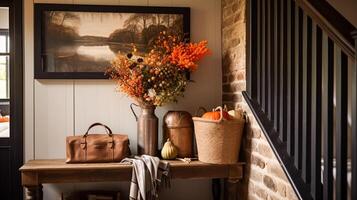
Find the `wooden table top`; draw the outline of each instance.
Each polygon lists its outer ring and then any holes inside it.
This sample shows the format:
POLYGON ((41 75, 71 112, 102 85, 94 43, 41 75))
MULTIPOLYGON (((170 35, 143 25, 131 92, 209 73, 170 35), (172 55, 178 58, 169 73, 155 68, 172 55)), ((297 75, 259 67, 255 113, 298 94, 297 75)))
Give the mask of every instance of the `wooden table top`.
MULTIPOLYGON (((22 176, 22 185, 36 185, 44 183, 59 183, 82 182, 122 181, 126 181, 131 179, 132 164, 116 163, 96 163, 74 164, 66 164, 64 159, 43 159, 41 160, 31 160, 24 164, 20 169, 22 176)), ((239 179, 243 177, 243 163, 229 164, 210 164, 197 161, 191 161, 189 164, 182 161, 174 160, 176 161, 168 161, 170 165, 171 178, 186 179, 217 178, 234 178, 239 179)))
MULTIPOLYGON (((129 164, 123 163, 77 163, 71 164, 65 163, 65 159, 41 159, 37 160, 30 160, 23 165, 19 170, 22 172, 29 171, 50 171, 55 170, 55 171, 59 170, 63 171, 68 170, 77 170, 110 169, 130 169, 133 167, 129 164)), ((200 161, 192 161, 189 163, 177 160, 166 160, 169 162, 172 169, 183 168, 223 168, 234 167, 238 166, 241 167, 244 163, 230 164, 214 164, 204 163, 200 161)))

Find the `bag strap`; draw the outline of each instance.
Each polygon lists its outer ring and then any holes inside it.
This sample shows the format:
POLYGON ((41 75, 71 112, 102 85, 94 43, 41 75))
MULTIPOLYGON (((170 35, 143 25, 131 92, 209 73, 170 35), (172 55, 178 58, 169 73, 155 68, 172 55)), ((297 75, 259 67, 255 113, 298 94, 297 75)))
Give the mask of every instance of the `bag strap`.
POLYGON ((113 135, 112 132, 112 130, 107 126, 101 123, 100 123, 96 122, 98 123, 93 123, 92 126, 91 124, 83 137, 87 137, 87 136, 89 133, 90 129, 96 126, 101 126, 105 128, 107 133, 110 137, 113 135))

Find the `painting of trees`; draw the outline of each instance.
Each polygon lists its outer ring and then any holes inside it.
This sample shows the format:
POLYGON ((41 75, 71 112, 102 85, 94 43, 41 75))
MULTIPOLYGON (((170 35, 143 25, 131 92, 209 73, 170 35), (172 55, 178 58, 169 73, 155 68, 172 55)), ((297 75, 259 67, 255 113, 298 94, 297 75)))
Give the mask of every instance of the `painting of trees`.
POLYGON ((111 60, 119 53, 125 54, 132 51, 133 43, 136 47, 138 54, 145 54, 154 41, 161 32, 165 31, 171 34, 183 34, 183 14, 174 14, 146 13, 140 12, 136 13, 116 12, 98 12, 85 10, 83 11, 65 11, 49 10, 42 13, 43 18, 41 27, 44 33, 41 37, 43 47, 42 56, 48 71, 59 72, 64 72, 68 71, 75 72, 93 72, 104 71, 106 67, 110 65, 111 60))
POLYGON ((110 36, 109 40, 115 42, 123 42, 123 40, 130 42, 134 42, 146 46, 150 45, 153 40, 158 36, 160 32, 165 31, 172 33, 178 34, 182 34, 183 27, 182 16, 173 14, 155 14, 139 13, 135 13, 126 18, 124 22, 124 26, 121 28, 114 31, 110 36))
POLYGON ((49 47, 56 46, 66 43, 70 43, 79 38, 79 37, 78 33, 76 29, 80 22, 80 19, 75 13, 58 11, 50 11, 52 12, 47 12, 45 16, 46 18, 46 26, 45 28, 46 32, 45 36, 46 38, 47 44, 49 47))

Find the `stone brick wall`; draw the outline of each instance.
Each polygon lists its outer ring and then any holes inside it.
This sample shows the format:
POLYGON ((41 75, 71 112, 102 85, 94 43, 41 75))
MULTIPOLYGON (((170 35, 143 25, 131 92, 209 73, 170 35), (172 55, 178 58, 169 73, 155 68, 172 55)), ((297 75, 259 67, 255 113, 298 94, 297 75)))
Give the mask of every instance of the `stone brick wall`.
POLYGON ((244 91, 246 87, 245 82, 245 57, 246 35, 245 10, 246 4, 246 0, 222 0, 222 56, 223 60, 222 67, 222 79, 223 83, 222 87, 223 95, 222 99, 224 104, 231 107, 235 106, 237 102, 241 102, 242 98, 241 91, 244 91))
POLYGON ((279 162, 266 138, 245 100, 243 99, 239 104, 247 113, 246 131, 243 140, 241 152, 241 160, 247 163, 244 170, 244 179, 239 183, 238 190, 239 199, 256 199, 273 200, 277 199, 284 200, 293 200, 298 199, 279 162))
POLYGON ((246 8, 247 0, 222 0, 222 84, 222 92, 223 90, 222 102, 232 109, 237 106, 243 108, 247 113, 248 121, 247 119, 246 131, 243 140, 240 160, 246 163, 244 171, 244 179, 239 183, 238 190, 238 197, 243 200, 248 199, 256 199, 273 200, 277 199, 286 200, 291 200, 298 199, 281 166, 247 104, 243 98, 241 92, 245 90, 246 86, 245 67, 246 69, 246 8))

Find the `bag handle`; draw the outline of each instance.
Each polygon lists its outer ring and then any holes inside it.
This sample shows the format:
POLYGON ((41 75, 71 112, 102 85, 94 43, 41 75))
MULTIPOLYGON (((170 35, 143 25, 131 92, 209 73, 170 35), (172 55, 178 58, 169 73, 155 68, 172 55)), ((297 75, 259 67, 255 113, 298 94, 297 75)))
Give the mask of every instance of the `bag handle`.
POLYGON ((113 135, 112 132, 112 130, 107 126, 101 123, 100 123, 96 122, 98 123, 93 123, 92 126, 91 124, 83 137, 87 137, 87 136, 89 133, 90 129, 96 126, 101 126, 105 128, 107 133, 110 137, 113 135))

